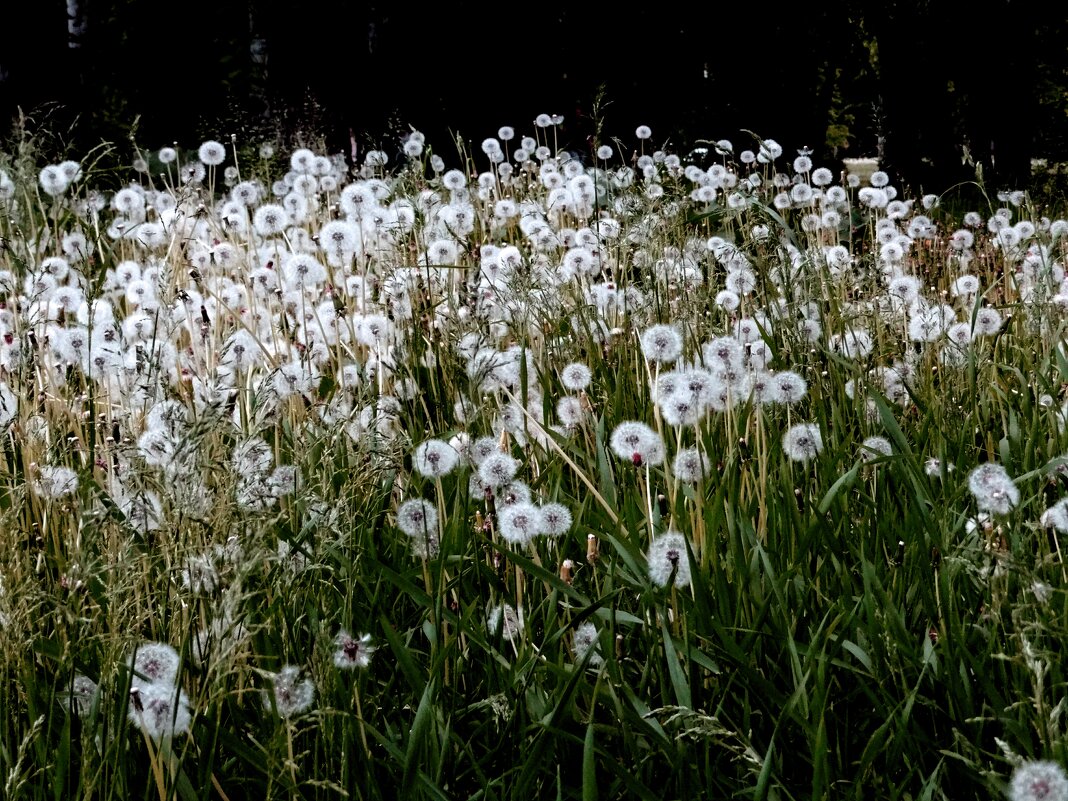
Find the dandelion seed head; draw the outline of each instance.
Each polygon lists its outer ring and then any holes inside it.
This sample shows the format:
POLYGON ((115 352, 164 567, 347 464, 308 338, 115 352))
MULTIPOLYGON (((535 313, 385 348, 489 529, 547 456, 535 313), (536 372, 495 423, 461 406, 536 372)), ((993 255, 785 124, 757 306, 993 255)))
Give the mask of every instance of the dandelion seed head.
POLYGON ((892 447, 890 443, 886 438, 877 436, 865 438, 861 445, 860 452, 861 458, 865 461, 871 461, 892 454, 892 447))
POLYGON ((73 679, 70 692, 60 701, 67 712, 83 718, 90 712, 93 700, 98 690, 96 682, 84 675, 78 673, 73 679))
POLYGON ((175 685, 181 661, 178 652, 171 646, 162 642, 146 642, 137 646, 128 663, 133 673, 132 684, 136 687, 150 684, 175 685))
POLYGON ((587 366, 578 362, 572 362, 566 366, 560 375, 560 379, 566 388, 572 392, 579 392, 589 386, 593 375, 587 366))
POLYGON ((149 684, 132 688, 127 718, 155 742, 189 732, 192 721, 188 698, 184 692, 173 685, 159 684, 149 684))
POLYGON ((499 505, 503 506, 530 502, 532 495, 529 487, 525 482, 514 480, 503 486, 499 487, 494 490, 495 497, 499 505))
POLYGON ((347 630, 341 629, 335 638, 334 643, 333 664, 340 669, 346 670, 368 668, 372 656, 377 648, 372 643, 371 635, 366 633, 359 636, 353 636, 347 630))
POLYGON ((397 524, 403 533, 412 538, 423 537, 430 534, 436 535, 438 527, 438 514, 436 508, 428 501, 421 498, 407 500, 398 507, 397 516, 397 524))
POLYGON ((207 166, 216 166, 222 164, 226 158, 226 148, 219 141, 207 140, 201 144, 198 150, 198 157, 201 163, 207 166))
POLYGON ((275 710, 281 718, 286 719, 300 715, 310 710, 314 703, 316 688, 311 678, 303 677, 303 671, 299 666, 287 665, 278 672, 268 676, 270 691, 264 690, 262 695, 264 706, 267 711, 275 710))
POLYGON ((657 586, 664 587, 674 578, 674 587, 688 587, 691 582, 691 574, 686 539, 679 531, 668 531, 656 537, 652 542, 647 553, 647 563, 650 580, 657 586))
POLYGON ((1009 801, 1066 801, 1068 797, 1068 777, 1060 764, 1050 761, 1029 761, 1015 768, 1009 784, 1009 801))
POLYGON ((503 638, 513 643, 520 637, 524 629, 524 616, 522 607, 516 608, 508 604, 504 604, 489 608, 487 615, 487 630, 492 636, 496 636, 499 631, 503 638))
POLYGON ((561 424, 567 429, 573 429, 580 425, 583 421, 585 417, 585 412, 582 401, 579 397, 573 396, 564 396, 559 399, 556 405, 556 411, 557 417, 561 424))
POLYGON ((801 423, 790 427, 785 434, 782 441, 782 446, 788 458, 793 461, 806 462, 816 457, 823 449, 822 437, 818 426, 810 423, 801 423))
POLYGON ((682 352, 683 343, 681 334, 674 327, 667 325, 654 325, 642 333, 640 339, 643 354, 647 360, 663 363, 671 363, 678 359, 682 352))
POLYGON ((479 465, 478 475, 485 485, 491 487, 500 487, 512 481, 518 470, 519 462, 509 455, 496 450, 496 452, 486 455, 479 465))
POLYGON ((691 484, 697 484, 709 475, 711 467, 709 458, 694 447, 679 450, 673 461, 673 472, 680 481, 691 484))
POLYGON ((1006 515, 1018 504, 1020 497, 1019 490, 1003 466, 987 461, 972 470, 968 478, 968 487, 975 498, 979 510, 998 515, 1006 515))
POLYGON ((618 424, 610 437, 609 444, 615 454, 620 458, 632 462, 638 466, 649 464, 654 465, 661 463, 664 457, 664 446, 661 437, 647 425, 636 421, 628 421, 618 424))
POLYGON ((541 533, 550 537, 560 537, 570 529, 574 519, 570 511, 565 505, 558 503, 545 503, 540 507, 541 517, 541 533))
POLYGON ((513 546, 520 547, 527 545, 541 532, 541 518, 540 509, 529 502, 520 502, 508 505, 498 511, 498 529, 503 539, 513 546))
POLYGON ((456 468, 459 462, 459 455, 453 447, 444 441, 436 439, 432 439, 424 442, 417 447, 413 456, 413 468, 424 477, 436 479, 448 474, 456 468))
POLYGON ((1054 528, 1059 531, 1068 533, 1068 499, 1062 499, 1048 508, 1040 517, 1040 525, 1047 528, 1054 528))
POLYGON ((600 652, 597 628, 594 623, 587 621, 576 628, 572 641, 572 653, 575 663, 581 663, 589 654, 587 666, 595 669, 600 667, 604 661, 600 652))

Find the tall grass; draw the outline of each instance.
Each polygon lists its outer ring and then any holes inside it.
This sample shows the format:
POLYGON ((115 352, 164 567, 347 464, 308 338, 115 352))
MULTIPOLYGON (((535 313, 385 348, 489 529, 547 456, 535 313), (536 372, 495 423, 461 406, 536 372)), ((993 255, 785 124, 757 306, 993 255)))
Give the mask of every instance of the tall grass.
POLYGON ((1014 767, 1038 759, 1065 762, 1063 646, 1068 610, 1061 545, 1065 472, 1064 223, 1019 194, 1001 195, 963 220, 947 216, 935 197, 895 204, 886 190, 816 173, 765 139, 754 161, 722 143, 712 161, 696 164, 637 142, 642 158, 623 165, 615 152, 584 165, 556 149, 551 119, 528 144, 505 140, 459 156, 455 173, 416 135, 398 166, 373 151, 361 166, 309 152, 246 154, 227 142, 224 159, 142 152, 122 191, 97 192, 90 158, 44 176, 31 147, 0 157, 3 447, 0 493, 0 780, 9 799, 643 798, 990 798, 1002 793, 1014 767), (573 519, 557 536, 519 536, 510 505, 562 503, 573 519), (681 359, 657 359, 641 337, 663 323, 681 338, 681 359), (430 439, 449 444, 460 464, 438 476, 414 452, 430 439), (172 645, 179 658, 162 680, 137 657, 151 641, 172 645), (515 479, 495 489, 483 460, 501 451, 515 459, 515 479), (974 468, 998 463, 1015 484, 969 488, 974 468), (804 422, 817 427, 819 452, 800 459, 790 429, 804 422), (630 454, 612 436, 628 420, 649 426, 630 454), (145 705, 162 684, 165 713, 151 727, 145 705), (673 463, 683 449, 696 449, 697 477, 673 463), (785 399, 775 383, 791 372, 804 388, 785 399), (589 384, 564 377, 574 362, 588 367, 589 384), (401 507, 415 498, 427 501, 414 524, 401 507), (663 552, 664 533, 680 532, 682 547, 663 552), (300 671, 289 693, 284 667, 300 671))

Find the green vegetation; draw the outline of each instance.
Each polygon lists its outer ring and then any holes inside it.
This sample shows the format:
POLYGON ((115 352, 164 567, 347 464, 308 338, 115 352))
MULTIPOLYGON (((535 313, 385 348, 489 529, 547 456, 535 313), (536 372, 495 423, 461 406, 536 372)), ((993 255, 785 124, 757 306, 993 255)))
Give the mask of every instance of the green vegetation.
POLYGON ((452 169, 414 132, 398 166, 377 150, 351 169, 341 157, 227 142, 139 155, 133 171, 103 173, 96 156, 45 166, 30 147, 0 155, 0 425, 0 779, 6 799, 640 798, 903 799, 998 798, 1022 763, 1065 762, 1063 644, 1068 636, 1068 591, 1059 538, 1068 528, 1065 325, 1067 224, 1023 192, 994 194, 958 213, 959 193, 904 199, 879 170, 864 185, 758 139, 749 152, 724 140, 683 158, 655 148, 647 128, 584 165, 556 148, 553 119, 542 117, 528 142, 504 129, 452 169))

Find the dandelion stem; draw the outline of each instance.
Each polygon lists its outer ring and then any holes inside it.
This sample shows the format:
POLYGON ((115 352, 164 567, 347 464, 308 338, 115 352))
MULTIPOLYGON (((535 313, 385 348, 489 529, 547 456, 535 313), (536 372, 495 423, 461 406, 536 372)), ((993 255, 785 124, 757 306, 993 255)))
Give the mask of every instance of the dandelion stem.
POLYGON ((353 694, 359 732, 361 741, 365 755, 370 762, 371 756, 366 736, 365 725, 362 709, 359 687, 359 680, 354 681, 353 694))

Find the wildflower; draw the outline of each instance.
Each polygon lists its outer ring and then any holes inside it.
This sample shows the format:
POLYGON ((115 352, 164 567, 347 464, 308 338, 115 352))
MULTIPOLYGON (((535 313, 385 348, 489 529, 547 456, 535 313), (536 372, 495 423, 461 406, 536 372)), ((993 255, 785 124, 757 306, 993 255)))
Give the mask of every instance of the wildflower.
POLYGON ((892 448, 890 442, 882 437, 875 436, 866 438, 861 445, 861 458, 865 461, 870 461, 885 456, 890 456, 892 452, 892 448))
POLYGON ((303 363, 299 361, 292 361, 281 365, 271 375, 271 385, 279 399, 283 400, 292 397, 305 396, 314 392, 318 385, 319 377, 317 371, 313 365, 303 363))
POLYGON ((242 509, 248 511, 263 511, 273 506, 278 500, 267 474, 262 474, 239 475, 235 489, 235 498, 242 509))
POLYGON ((1040 518, 1040 523, 1043 527, 1054 528, 1062 532, 1068 532, 1068 497, 1059 501, 1045 511, 1040 518))
POLYGON ((1000 465, 988 462, 978 466, 968 476, 968 486, 976 500, 978 509, 1001 515, 1008 514, 1019 501, 1020 492, 1006 470, 1000 465))
POLYGON ((524 618, 522 606, 517 609, 508 604, 492 607, 487 614, 487 631, 495 637, 500 630, 502 638, 514 643, 517 637, 521 635, 524 629, 524 618))
POLYGON ((955 465, 949 462, 945 462, 937 457, 930 457, 925 461, 924 468, 926 474, 931 477, 941 478, 955 469, 955 465))
POLYGON ((718 372, 737 372, 743 370, 745 353, 743 344, 737 339, 733 337, 719 337, 701 346, 702 358, 706 367, 711 370, 718 372))
POLYGON ((945 319, 937 308, 933 307, 921 310, 911 316, 908 327, 908 335, 911 340, 917 342, 934 342, 944 334, 947 327, 945 319))
POLYGON ((495 453, 501 453, 497 438, 493 437, 480 437, 474 441, 470 447, 469 452, 469 458, 474 465, 479 466, 486 458, 495 453))
POLYGON ((509 483, 517 473, 519 465, 517 460, 507 454, 498 451, 485 457, 480 464, 478 474, 483 483, 490 487, 498 487, 509 483))
POLYGON ((571 396, 564 396, 557 401, 556 412, 558 417, 562 425, 569 429, 575 428, 581 424, 585 414, 582 401, 579 397, 571 396))
POLYGON ((523 546, 530 542, 541 530, 541 514, 539 508, 528 502, 519 502, 504 507, 498 514, 498 528, 501 535, 509 544, 516 546, 523 546))
POLYGON ((759 340, 748 345, 747 364, 750 370, 765 370, 774 357, 771 347, 763 340, 759 340))
POLYGON ((991 336, 995 334, 1000 330, 1002 323, 1001 315, 994 309, 986 307, 976 312, 973 324, 973 331, 976 336, 991 336))
POLYGON ((696 484, 708 475, 710 471, 710 462, 707 456, 695 448, 681 449, 676 455, 673 464, 673 471, 678 478, 685 483, 696 484))
POLYGON ((179 179, 184 184, 196 185, 203 181, 206 174, 206 170, 204 165, 198 161, 184 165, 179 172, 179 179))
MULTIPOLYGON (((755 318, 745 317, 736 321, 734 325, 734 335, 740 342, 748 344, 761 341, 760 325, 755 318)), ((741 275, 743 271, 731 275, 741 275)))
POLYGON ((270 236, 283 233, 289 224, 289 214, 283 206, 272 204, 264 204, 257 209, 253 217, 253 224, 257 232, 262 236, 270 236))
POLYGON ((678 531, 668 531, 653 540, 646 555, 650 580, 658 586, 664 587, 673 579, 675 587, 684 587, 689 586, 691 579, 690 565, 688 556, 686 538, 678 531))
POLYGON ((302 486, 302 479, 299 468, 294 465, 282 465, 275 468, 265 482, 266 488, 273 497, 279 498, 296 493, 302 486))
POLYGON ((61 171, 68 182, 74 183, 80 180, 82 176, 82 171, 80 163, 70 160, 61 162, 58 166, 61 171))
POLYGON ((657 400, 663 393, 667 399, 672 395, 679 395, 687 397, 690 401, 694 402, 703 410, 712 405, 724 389, 724 384, 734 376, 740 374, 740 369, 734 370, 720 370, 715 373, 699 368, 694 368, 673 374, 677 377, 674 388, 668 386, 658 387, 657 400))
POLYGON ((335 666, 343 670, 368 667, 371 657, 376 649, 371 643, 371 635, 366 633, 354 638, 348 631, 342 629, 335 638, 335 649, 333 657, 333 662, 335 666))
POLYGON ((307 553, 299 544, 293 544, 286 540, 279 539, 276 550, 276 560, 292 578, 301 573, 307 568, 309 560, 307 553))
POLYGON ((152 684, 132 688, 128 717, 130 721, 154 741, 158 741, 188 732, 192 721, 188 698, 185 692, 173 685, 152 684))
POLYGON ((216 166, 222 163, 226 158, 226 148, 220 143, 213 140, 208 140, 201 144, 198 150, 198 158, 204 165, 211 166, 216 166))
POLYGON ((49 165, 41 170, 39 177, 39 182, 43 190, 49 195, 53 197, 64 193, 68 188, 70 183, 65 174, 59 165, 49 165))
POLYGON ((802 400, 807 392, 807 381, 798 373, 791 371, 782 371, 774 374, 772 379, 775 386, 775 396, 778 402, 793 404, 802 400))
POLYGON ((659 435, 644 423, 633 421, 627 421, 619 424, 614 430, 610 438, 609 444, 613 451, 619 458, 632 461, 637 467, 646 464, 654 465, 662 463, 664 456, 664 444, 659 435))
POLYGON ((226 601, 222 614, 215 618, 210 625, 202 628, 191 642, 191 654, 196 665, 202 668, 206 666, 210 659, 220 660, 237 652, 243 647, 251 634, 243 624, 233 619, 232 609, 228 608, 230 601, 226 601))
POLYGON ((498 503, 505 506, 520 503, 529 503, 531 499, 531 494, 529 486, 523 482, 517 480, 495 489, 495 496, 498 503))
POLYGON ((210 554, 200 554, 188 556, 181 571, 182 585, 194 594, 199 595, 209 595, 214 593, 219 584, 219 573, 210 554))
POLYGON ((579 363, 571 363, 565 367, 561 373, 561 380, 566 389, 573 391, 580 391, 586 388, 590 383, 592 376, 590 369, 586 365, 579 363))
POLYGON ((560 537, 569 530, 574 520, 569 509, 561 503, 547 503, 540 506, 541 520, 541 533, 550 537, 560 537))
POLYGON ((794 204, 801 205, 809 204, 813 201, 814 193, 812 187, 805 183, 798 183, 791 187, 789 194, 790 199, 794 204))
POLYGON ((803 423, 792 426, 783 437, 782 445, 787 457, 793 461, 805 462, 815 457, 823 448, 822 437, 818 426, 810 423, 803 423))
POLYGON ((172 646, 162 642, 148 642, 138 645, 128 663, 134 674, 132 681, 133 687, 141 687, 147 684, 175 685, 180 664, 180 656, 172 646))
POLYGON ((287 665, 280 671, 269 676, 272 691, 263 690, 262 697, 265 708, 269 711, 273 708, 281 718, 286 719, 305 713, 311 708, 314 702, 316 687, 310 678, 301 678, 302 670, 299 666, 287 665))
POLYGON ((951 286, 951 293, 956 297, 962 296, 966 297, 976 294, 980 288, 980 284, 979 280, 976 276, 969 274, 963 274, 956 279, 951 286))
POLYGON ((888 294, 905 305, 910 304, 918 298, 922 285, 920 280, 914 276, 908 275, 900 275, 891 280, 888 287, 888 294))
POLYGON ((1068 797, 1068 780, 1063 769, 1058 763, 1050 761, 1028 761, 1014 769, 1009 786, 1009 796, 1011 801, 1066 801, 1068 797))
POLYGON ((1032 583, 1031 589, 1039 603, 1044 604, 1048 601, 1053 589, 1050 585, 1040 581, 1036 581, 1032 583))
POLYGON ((48 500, 58 500, 74 493, 78 485, 78 477, 76 472, 70 468, 54 465, 46 465, 39 468, 37 480, 33 484, 35 492, 42 497, 48 500))
POLYGON ((408 536, 414 538, 437 534, 438 522, 438 515, 436 509, 430 502, 420 498, 406 501, 397 510, 397 526, 408 536))
POLYGON ((308 253, 300 253, 292 256, 284 262, 283 271, 286 289, 295 289, 306 288, 310 290, 316 285, 320 285, 327 281, 328 273, 321 263, 308 253))
POLYGON ((81 674, 77 674, 73 679, 70 692, 60 700, 65 710, 72 714, 82 717, 89 713, 98 688, 97 684, 89 678, 81 674))
POLYGON ((871 334, 864 329, 852 328, 841 334, 837 334, 833 336, 830 343, 832 348, 848 358, 863 358, 869 355, 873 349, 874 343, 871 334))
POLYGON ((873 208, 885 208, 889 202, 889 198, 887 192, 881 189, 868 186, 861 189, 858 193, 858 200, 862 205, 873 208))
POLYGON ((596 668, 601 666, 604 660, 600 653, 598 634, 596 627, 592 622, 585 622, 575 630, 572 641, 572 654, 576 663, 582 663, 589 653, 587 667, 596 668))
POLYGON ((740 306, 740 296, 736 293, 726 289, 717 293, 714 300, 715 305, 726 311, 734 311, 740 306))
POLYGON ((240 476, 245 477, 264 474, 270 469, 273 459, 273 453, 266 441, 259 437, 251 437, 235 447, 231 457, 231 462, 235 472, 240 476))
POLYGON ((333 263, 337 261, 346 259, 357 253, 361 246, 358 227, 344 220, 333 220, 323 225, 319 232, 319 247, 333 263))
POLYGON ((833 181, 833 175, 829 169, 825 167, 819 167, 812 174, 811 180, 813 185, 818 186, 825 186, 829 184, 833 181))
POLYGON ((695 426, 701 419, 702 406, 696 397, 675 392, 658 402, 665 423, 675 428, 686 426, 695 426))
POLYGON ((438 478, 451 472, 457 465, 459 461, 459 455, 454 448, 444 441, 436 439, 432 439, 424 442, 416 448, 413 458, 413 468, 426 478, 438 478))
POLYGON ((681 355, 683 342, 682 337, 674 327, 666 325, 655 325, 646 330, 640 337, 640 341, 643 354, 647 360, 665 363, 673 362, 681 355))

